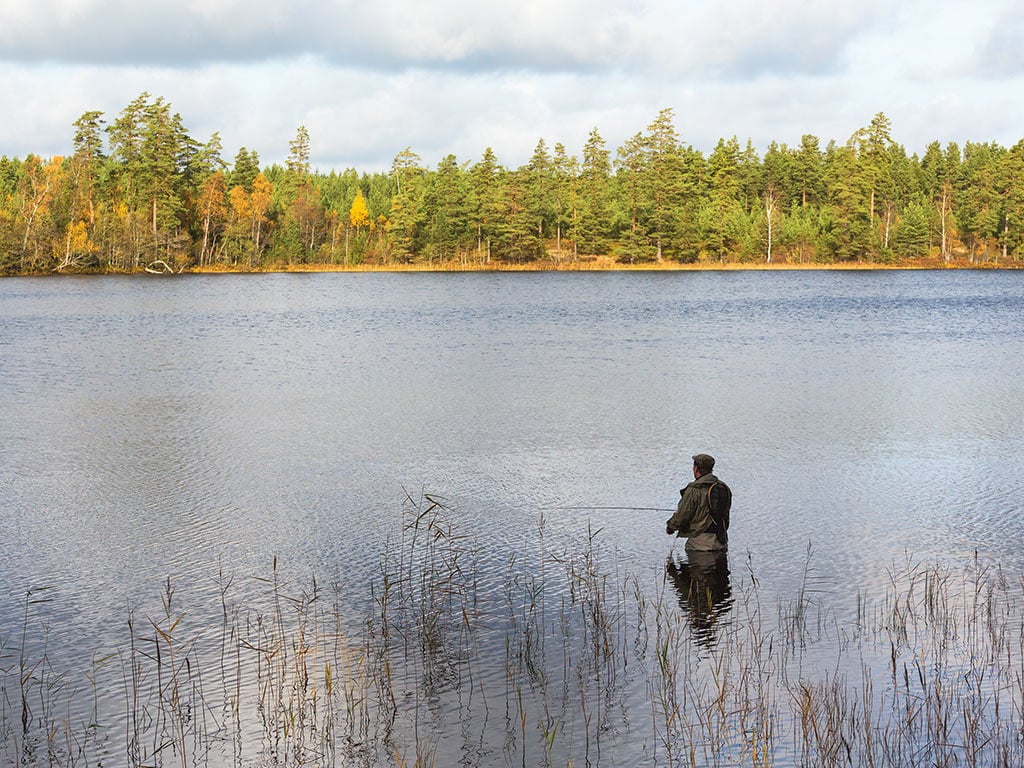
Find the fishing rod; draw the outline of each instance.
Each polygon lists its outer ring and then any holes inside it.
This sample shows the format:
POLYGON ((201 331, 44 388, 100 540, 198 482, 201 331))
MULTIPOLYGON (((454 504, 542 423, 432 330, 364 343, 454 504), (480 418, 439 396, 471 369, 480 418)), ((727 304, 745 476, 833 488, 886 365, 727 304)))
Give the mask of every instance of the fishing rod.
POLYGON ((648 511, 675 512, 677 509, 663 508, 624 506, 598 506, 588 505, 586 506, 567 506, 545 507, 541 509, 558 510, 608 510, 631 511, 648 511))

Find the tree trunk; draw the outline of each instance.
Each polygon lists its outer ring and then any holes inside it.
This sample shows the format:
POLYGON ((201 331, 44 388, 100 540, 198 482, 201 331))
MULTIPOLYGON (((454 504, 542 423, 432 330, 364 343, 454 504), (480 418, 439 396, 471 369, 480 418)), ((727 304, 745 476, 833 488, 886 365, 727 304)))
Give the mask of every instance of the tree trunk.
POLYGON ((207 259, 207 252, 209 241, 210 219, 209 213, 204 217, 203 226, 203 238, 200 257, 200 266, 203 266, 207 259))
POLYGON ((944 183, 942 192, 940 218, 941 222, 941 254, 944 261, 949 262, 949 257, 947 238, 947 216, 948 194, 947 187, 944 183))

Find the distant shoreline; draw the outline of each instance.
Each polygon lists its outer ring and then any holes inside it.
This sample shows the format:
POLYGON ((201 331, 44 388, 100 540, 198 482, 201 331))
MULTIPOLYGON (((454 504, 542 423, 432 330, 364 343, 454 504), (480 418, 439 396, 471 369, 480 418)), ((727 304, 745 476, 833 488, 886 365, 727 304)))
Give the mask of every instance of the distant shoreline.
POLYGON ((379 272, 574 272, 737 271, 897 271, 920 270, 1019 270, 1024 264, 972 263, 965 260, 946 262, 942 260, 907 260, 896 263, 864 262, 820 263, 769 263, 705 262, 683 263, 671 261, 634 263, 619 263, 609 258, 596 258, 572 262, 538 261, 520 264, 497 262, 482 264, 438 263, 334 265, 328 264, 301 264, 268 266, 252 270, 243 270, 220 267, 197 268, 185 271, 192 274, 248 273, 379 272))
POLYGON ((620 263, 608 257, 592 257, 573 261, 544 260, 517 264, 495 261, 487 264, 450 262, 438 263, 364 263, 356 265, 326 264, 274 264, 252 269, 219 265, 187 268, 179 272, 147 270, 119 271, 64 270, 57 272, 30 272, 10 274, 3 277, 89 276, 111 275, 130 276, 151 274, 155 276, 233 274, 342 273, 391 272, 397 273, 456 272, 639 272, 832 271, 892 271, 991 270, 1010 271, 1024 269, 1024 263, 972 262, 965 260, 918 259, 889 263, 861 261, 830 263, 793 263, 787 262, 765 263, 716 262, 708 261, 685 263, 670 261, 635 263, 620 263))

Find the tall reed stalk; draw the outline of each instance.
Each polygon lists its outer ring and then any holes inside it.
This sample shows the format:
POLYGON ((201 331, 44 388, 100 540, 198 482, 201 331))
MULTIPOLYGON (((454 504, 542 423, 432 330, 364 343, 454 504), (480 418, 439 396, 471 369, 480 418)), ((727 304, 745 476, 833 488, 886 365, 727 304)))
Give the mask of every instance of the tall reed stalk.
POLYGON ((16 766, 406 766, 454 765, 593 766, 628 763, 661 766, 863 766, 885 768, 1024 765, 1024 617, 1021 580, 977 559, 959 566, 929 566, 910 560, 893 565, 880 595, 858 594, 844 607, 809 556, 796 594, 766 596, 749 556, 725 603, 697 595, 713 613, 696 617, 694 595, 681 595, 666 569, 626 571, 595 529, 576 544, 553 544, 542 516, 531 548, 508 552, 503 568, 460 529, 457 512, 438 496, 406 499, 400 525, 379 560, 362 621, 354 621, 341 578, 327 586, 316 574, 299 584, 285 578, 275 558, 265 578, 217 574, 217 620, 203 620, 168 578, 156 610, 129 607, 120 645, 95 649, 81 671, 54 663, 46 615, 54 590, 32 590, 19 602, 20 625, 13 637, 0 637, 0 764, 16 766))

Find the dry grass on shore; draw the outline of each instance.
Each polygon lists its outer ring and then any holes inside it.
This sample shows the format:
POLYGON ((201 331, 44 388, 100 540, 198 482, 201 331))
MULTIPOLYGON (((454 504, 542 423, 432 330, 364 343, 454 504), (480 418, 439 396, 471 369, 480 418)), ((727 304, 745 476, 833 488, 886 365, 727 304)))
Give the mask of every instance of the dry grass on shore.
POLYGON ((329 264, 276 264, 250 270, 218 265, 187 270, 195 274, 250 272, 257 273, 381 272, 668 272, 713 271, 871 271, 1021 269, 1024 264, 1017 262, 972 262, 965 259, 946 261, 939 258, 909 260, 893 263, 860 261, 836 263, 748 262, 725 262, 701 261, 690 263, 663 260, 653 262, 621 263, 610 257, 584 257, 577 260, 542 260, 522 263, 492 262, 484 263, 455 261, 426 263, 363 263, 355 265, 329 264))

